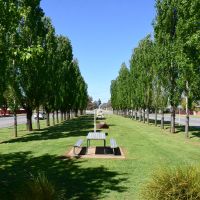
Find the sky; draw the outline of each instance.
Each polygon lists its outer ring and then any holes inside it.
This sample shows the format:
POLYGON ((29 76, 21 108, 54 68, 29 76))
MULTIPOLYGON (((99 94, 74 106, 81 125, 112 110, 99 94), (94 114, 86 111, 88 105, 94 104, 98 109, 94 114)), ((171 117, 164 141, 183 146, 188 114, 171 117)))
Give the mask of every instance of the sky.
POLYGON ((46 16, 50 17, 57 34, 67 36, 70 40, 72 44, 74 58, 78 58, 81 73, 88 86, 88 94, 95 100, 101 99, 101 103, 106 102, 110 99, 110 88, 111 80, 116 79, 120 68, 124 61, 129 68, 129 62, 133 49, 137 46, 139 41, 144 38, 148 34, 153 34, 153 30, 152 23, 155 16, 155 7, 154 9, 155 0, 41 0, 41 6, 46 16))

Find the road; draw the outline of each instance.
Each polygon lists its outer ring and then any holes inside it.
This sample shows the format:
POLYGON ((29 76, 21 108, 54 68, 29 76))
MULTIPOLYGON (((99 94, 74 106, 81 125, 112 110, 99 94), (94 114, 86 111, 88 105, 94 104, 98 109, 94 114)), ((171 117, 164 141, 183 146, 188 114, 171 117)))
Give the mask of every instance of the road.
MULTIPOLYGON (((200 127, 200 118, 195 117, 191 116, 190 117, 190 126, 193 126, 200 127)), ((175 120, 177 124, 185 125, 185 116, 180 116, 180 119, 178 114, 177 116, 176 114, 176 118, 175 120)), ((167 121, 171 121, 171 116, 168 114, 167 113, 164 117, 164 120, 167 121)), ((154 114, 150 114, 150 119, 155 119, 155 115, 154 114)), ((159 114, 158 113, 158 118, 156 119, 160 120, 161 119, 161 115, 159 114)))
MULTIPOLYGON (((13 126, 13 117, 0 117, 0 128, 9 127, 9 126, 13 126)), ((196 118, 192 116, 190 116, 190 126, 193 126, 200 127, 200 118, 196 118)), ((25 124, 26 122, 26 117, 25 115, 21 115, 17 117, 17 120, 18 124, 25 124)), ((182 125, 186 124, 185 123, 185 116, 180 116, 180 123, 182 125)), ((166 115, 165 116, 165 121, 170 121, 170 115, 168 114, 166 115)), ((112 111, 103 111, 105 115, 106 114, 112 114, 112 111)), ((176 117, 176 123, 179 123, 179 117, 177 114, 176 117)), ((154 119, 154 114, 150 114, 150 119, 154 119)), ((88 111, 85 113, 89 114, 93 114, 93 111, 88 111)), ((161 119, 161 115, 158 115, 158 120, 160 120, 161 119)), ((34 120, 33 121, 34 123, 34 120)))
MULTIPOLYGON (((13 126, 14 120, 14 118, 12 117, 0 117, 0 128, 9 127, 9 126, 13 126)), ((26 116, 25 115, 21 115, 17 117, 17 123, 20 124, 25 124, 26 122, 26 116)))

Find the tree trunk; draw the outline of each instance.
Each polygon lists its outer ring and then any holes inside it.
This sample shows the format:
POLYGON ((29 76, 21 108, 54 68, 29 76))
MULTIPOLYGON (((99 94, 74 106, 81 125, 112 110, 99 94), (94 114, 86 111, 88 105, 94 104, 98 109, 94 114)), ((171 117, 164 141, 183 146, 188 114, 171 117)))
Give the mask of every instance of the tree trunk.
POLYGON ((70 110, 68 110, 67 113, 67 120, 71 119, 70 118, 70 110))
POLYGON ((81 108, 80 113, 80 115, 83 115, 83 110, 81 108))
POLYGON ((78 117, 78 110, 75 110, 75 117, 78 117))
POLYGON ((142 109, 140 109, 139 112, 139 120, 141 123, 142 119, 142 109))
POLYGON ((31 108, 27 108, 26 110, 27 114, 26 113, 27 119, 27 129, 28 131, 32 131, 33 130, 32 127, 32 109, 31 108))
POLYGON ((14 136, 17 137, 17 115, 15 110, 14 113, 14 136))
POLYGON ((65 111, 64 113, 64 121, 66 121, 67 120, 66 113, 65 111))
POLYGON ((137 120, 137 110, 135 110, 135 120, 137 120))
POLYGON ((164 110, 162 108, 161 119, 161 129, 164 129, 164 110))
POLYGON ((55 126, 55 114, 54 110, 52 114, 53 122, 53 126, 55 126))
POLYGON ((147 122, 149 125, 149 108, 147 108, 147 122))
POLYGON ((143 123, 145 123, 145 109, 143 109, 143 123))
POLYGON ((56 110, 56 119, 57 123, 59 123, 58 110, 56 110))
POLYGON ((61 122, 63 122, 63 112, 61 110, 61 122))
POLYGON ((39 113, 39 108, 37 108, 36 113, 37 111, 37 116, 36 121, 37 125, 37 129, 40 130, 40 126, 39 113))
POLYGON ((70 118, 73 119, 73 112, 74 111, 70 110, 70 118))
POLYGON ((51 126, 50 125, 49 112, 47 112, 47 116, 46 123, 47 126, 51 126))
POLYGON ((188 89, 189 91, 188 81, 186 81, 186 88, 187 92, 186 93, 186 114, 185 129, 185 137, 188 138, 189 138, 189 115, 188 100, 188 89))
POLYGON ((133 121, 134 116, 133 118, 134 115, 133 114, 133 109, 131 109, 131 118, 133 121))
POLYGON ((185 137, 188 138, 189 138, 189 113, 186 113, 186 118, 185 131, 185 137))
POLYGON ((170 129, 171 133, 175 133, 175 108, 176 107, 172 106, 171 117, 171 125, 170 129))
POLYGON ((155 110, 155 126, 157 126, 157 107, 155 110))

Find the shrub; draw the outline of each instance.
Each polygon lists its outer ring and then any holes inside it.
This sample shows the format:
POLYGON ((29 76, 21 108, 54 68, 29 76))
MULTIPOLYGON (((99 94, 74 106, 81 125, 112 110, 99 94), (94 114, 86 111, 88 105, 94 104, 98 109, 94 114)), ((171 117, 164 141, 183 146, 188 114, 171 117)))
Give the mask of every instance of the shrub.
POLYGON ((18 194, 16 199, 19 200, 54 200, 55 198, 55 191, 54 187, 49 181, 45 175, 45 174, 40 172, 35 176, 31 176, 31 178, 25 185, 21 194, 18 194))
POLYGON ((148 200, 200 200, 200 169, 199 167, 191 166, 182 166, 184 167, 168 168, 164 168, 160 169, 152 174, 152 179, 143 186, 141 193, 141 199, 148 200))

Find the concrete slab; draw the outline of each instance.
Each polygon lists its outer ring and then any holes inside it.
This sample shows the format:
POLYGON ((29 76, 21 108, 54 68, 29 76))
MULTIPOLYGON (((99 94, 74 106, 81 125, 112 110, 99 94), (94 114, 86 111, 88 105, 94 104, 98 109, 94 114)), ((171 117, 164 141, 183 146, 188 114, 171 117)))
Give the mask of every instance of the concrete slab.
POLYGON ((117 159, 125 159, 125 156, 121 147, 117 148, 116 147, 115 154, 113 154, 113 150, 109 147, 107 147, 106 146, 105 151, 103 146, 100 146, 96 147, 89 147, 88 152, 86 151, 87 149, 86 147, 76 148, 76 151, 77 155, 74 155, 73 150, 73 148, 68 152, 64 155, 69 158, 70 157, 88 158, 100 158, 117 159))

